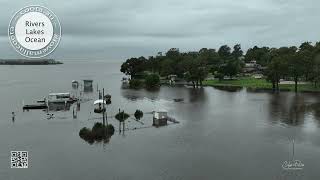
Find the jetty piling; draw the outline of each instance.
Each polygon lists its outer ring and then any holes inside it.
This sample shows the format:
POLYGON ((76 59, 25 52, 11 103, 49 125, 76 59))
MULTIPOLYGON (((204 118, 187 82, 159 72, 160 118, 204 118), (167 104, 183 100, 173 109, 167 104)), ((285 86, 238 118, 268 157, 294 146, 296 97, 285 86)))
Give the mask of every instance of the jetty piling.
MULTIPOLYGON (((103 106, 103 113, 102 111, 103 117, 103 126, 105 126, 105 116, 104 109, 105 107, 104 102, 104 98, 102 102, 103 106)), ((102 97, 104 97, 104 87, 103 90, 103 92, 102 95, 103 93, 102 97)))

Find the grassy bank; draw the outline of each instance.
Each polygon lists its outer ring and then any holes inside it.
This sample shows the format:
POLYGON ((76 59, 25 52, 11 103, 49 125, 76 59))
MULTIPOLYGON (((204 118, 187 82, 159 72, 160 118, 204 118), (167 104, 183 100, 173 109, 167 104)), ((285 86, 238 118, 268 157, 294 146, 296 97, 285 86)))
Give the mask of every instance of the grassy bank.
MULTIPOLYGON (((246 78, 239 78, 241 79, 233 80, 221 80, 223 81, 215 80, 205 80, 202 85, 211 86, 237 86, 251 88, 259 90, 260 89, 268 90, 272 90, 272 84, 264 79, 246 78)), ((298 91, 301 92, 320 92, 320 87, 315 88, 311 83, 307 83, 309 84, 298 84, 298 91)), ((287 91, 294 91, 294 84, 280 84, 279 86, 280 90, 287 91)))

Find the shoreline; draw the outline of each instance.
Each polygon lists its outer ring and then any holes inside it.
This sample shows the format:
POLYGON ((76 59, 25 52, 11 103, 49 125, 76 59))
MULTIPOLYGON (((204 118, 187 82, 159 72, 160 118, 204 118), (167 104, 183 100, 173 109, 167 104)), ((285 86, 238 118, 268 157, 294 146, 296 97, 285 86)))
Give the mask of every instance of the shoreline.
POLYGON ((52 59, 35 59, 37 60, 31 59, 0 59, 0 65, 54 65, 63 64, 62 62, 52 59))
MULTIPOLYGON (((229 90, 233 89, 233 90, 245 88, 249 91, 252 92, 276 92, 278 91, 273 91, 272 84, 264 79, 244 78, 240 78, 242 79, 232 80, 221 80, 223 81, 215 80, 207 80, 203 81, 203 83, 202 87, 206 87, 225 88, 226 90, 230 89, 229 90)), ((302 83, 298 84, 298 93, 320 93, 320 87, 314 87, 312 84, 308 83, 302 83)), ((294 92, 294 84, 280 84, 279 87, 279 92, 294 92)), ((184 82, 176 82, 175 85, 181 85, 192 86, 192 83, 184 82)), ((161 85, 171 85, 167 82, 161 82, 161 85)))
MULTIPOLYGON (((242 79, 234 80, 221 80, 223 81, 215 80, 207 80, 203 81, 203 85, 206 86, 216 87, 243 88, 248 88, 246 89, 252 92, 278 92, 273 90, 272 85, 269 81, 268 83, 265 79, 244 78, 243 78, 242 79)), ((302 83, 298 84, 298 93, 320 93, 320 87, 315 87, 310 83, 305 83, 301 84, 302 83)), ((294 84, 279 84, 279 92, 294 92, 294 84)))

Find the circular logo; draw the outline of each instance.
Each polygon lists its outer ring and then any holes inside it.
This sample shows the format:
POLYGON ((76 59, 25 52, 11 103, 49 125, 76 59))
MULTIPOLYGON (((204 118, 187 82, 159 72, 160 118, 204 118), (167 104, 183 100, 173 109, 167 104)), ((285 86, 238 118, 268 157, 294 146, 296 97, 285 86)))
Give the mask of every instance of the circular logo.
POLYGON ((44 57, 52 53, 59 43, 61 38, 61 28, 60 23, 57 16, 51 11, 46 7, 35 5, 31 5, 33 6, 28 6, 21 9, 13 16, 10 22, 8 30, 8 34, 10 42, 13 47, 17 52, 26 57, 33 58, 39 58, 44 57))

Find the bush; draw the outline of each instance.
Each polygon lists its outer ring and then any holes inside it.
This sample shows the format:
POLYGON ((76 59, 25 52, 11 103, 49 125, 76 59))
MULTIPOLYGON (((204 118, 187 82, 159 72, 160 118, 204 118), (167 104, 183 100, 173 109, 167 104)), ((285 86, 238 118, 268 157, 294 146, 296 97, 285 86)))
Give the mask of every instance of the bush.
POLYGON ((143 87, 143 82, 141 80, 135 79, 131 79, 129 83, 129 87, 134 89, 138 89, 143 87))
POLYGON ((145 84, 147 88, 154 88, 159 86, 160 84, 160 79, 159 75, 155 74, 151 74, 147 76, 146 76, 145 80, 145 84))
POLYGON ((219 79, 219 81, 222 81, 224 78, 224 74, 219 72, 215 74, 215 77, 219 79))
POLYGON ((135 111, 134 115, 137 120, 140 120, 143 116, 143 112, 140 110, 136 110, 136 113, 135 111))

